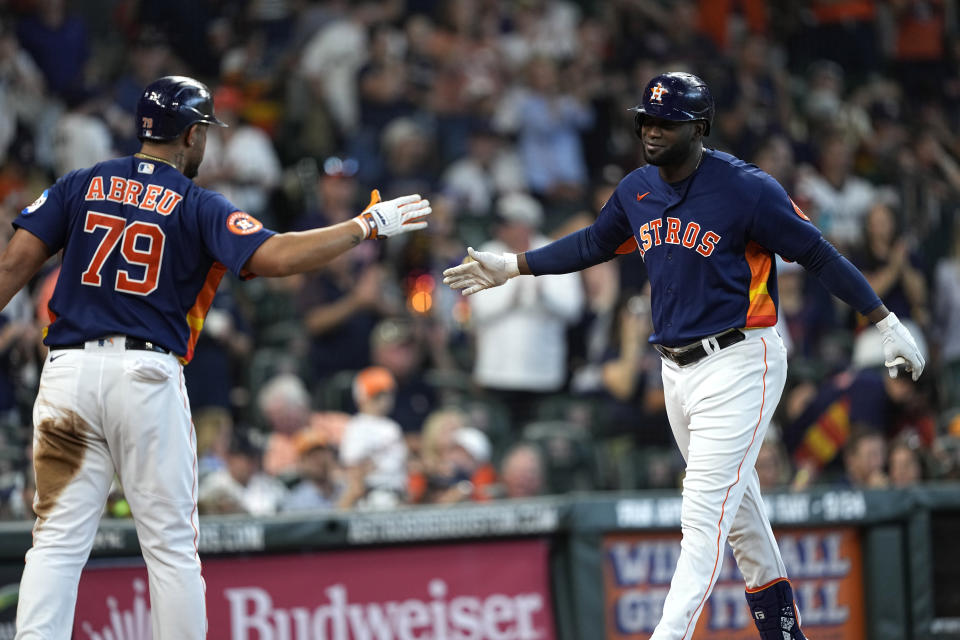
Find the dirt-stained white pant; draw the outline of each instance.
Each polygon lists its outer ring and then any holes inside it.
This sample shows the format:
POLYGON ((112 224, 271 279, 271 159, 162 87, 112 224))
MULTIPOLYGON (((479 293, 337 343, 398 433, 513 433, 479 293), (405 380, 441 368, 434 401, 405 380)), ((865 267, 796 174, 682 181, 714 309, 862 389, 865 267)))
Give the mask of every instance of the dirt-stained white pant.
POLYGON ((17 640, 67 640, 71 637, 79 577, 89 555, 114 475, 118 475, 134 519, 141 548, 149 572, 153 640, 192 640, 206 637, 204 589, 197 547, 198 539, 196 441, 181 366, 174 355, 125 348, 122 336, 86 344, 86 349, 54 350, 47 356, 34 409, 34 463, 38 490, 34 504, 38 516, 20 587, 17 617, 17 640))
POLYGON ((662 616, 650 640, 687 640, 692 637, 700 613, 720 574, 724 542, 728 540, 748 588, 759 587, 787 574, 762 503, 755 465, 762 442, 781 395, 786 379, 786 351, 775 328, 746 330, 747 339, 719 351, 707 343, 709 356, 684 368, 664 359, 662 373, 668 418, 677 443, 687 464, 682 493, 681 523, 682 533, 681 550, 662 616))

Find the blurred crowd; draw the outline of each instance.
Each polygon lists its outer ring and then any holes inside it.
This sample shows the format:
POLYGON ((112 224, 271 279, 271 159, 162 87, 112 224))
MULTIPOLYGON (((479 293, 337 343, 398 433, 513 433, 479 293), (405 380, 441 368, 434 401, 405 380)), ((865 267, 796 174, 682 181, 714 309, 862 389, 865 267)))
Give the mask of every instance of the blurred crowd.
MULTIPOLYGON (((370 189, 379 188, 385 199, 420 192, 434 204, 428 230, 358 247, 311 275, 247 281, 223 280, 192 361, 185 369, 198 441, 201 513, 251 513, 480 501, 572 491, 679 487, 683 466, 666 421, 657 354, 650 347, 649 299, 643 262, 636 252, 576 274, 514 280, 467 300, 442 285, 440 273, 464 258, 466 247, 523 252, 590 223, 621 177, 643 163, 630 112, 648 78, 665 70, 688 70, 706 79, 717 101, 717 115, 707 145, 743 157, 777 178, 816 226, 862 270, 885 303, 921 337, 928 365, 919 382, 887 376, 877 333, 796 265, 779 262, 780 330, 789 345, 790 379, 757 466, 764 489, 802 489, 809 486, 896 487, 960 478, 960 106, 960 28, 955 0, 332 0, 9 0, 0 7, 0 208, 4 242, 15 214, 65 172, 138 149, 132 113, 144 85, 164 74, 194 75, 214 89, 217 116, 231 128, 209 130, 206 157, 197 180, 278 231, 299 230, 344 221, 363 209, 370 189)), ((31 408, 45 352, 40 340, 58 267, 55 259, 0 315, 0 516, 19 519, 31 516, 31 408)), ((118 518, 129 512, 118 485, 106 508, 118 518)))

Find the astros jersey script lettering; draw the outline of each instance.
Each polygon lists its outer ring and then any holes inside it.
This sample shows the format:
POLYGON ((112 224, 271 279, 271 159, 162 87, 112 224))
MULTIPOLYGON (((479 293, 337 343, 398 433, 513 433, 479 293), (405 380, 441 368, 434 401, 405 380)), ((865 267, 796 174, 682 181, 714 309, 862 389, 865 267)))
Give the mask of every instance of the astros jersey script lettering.
POLYGON ((629 247, 636 246, 643 256, 650 278, 654 333, 649 341, 669 346, 680 346, 733 327, 748 328, 771 326, 776 323, 777 295, 774 253, 792 261, 818 242, 820 233, 775 180, 754 166, 723 152, 705 149, 701 165, 689 178, 675 185, 664 182, 654 165, 639 168, 622 180, 592 227, 599 238, 620 239, 630 236, 629 247))
POLYGON ((188 362, 216 289, 226 269, 244 278, 243 265, 263 242, 273 234, 256 219, 238 210, 222 195, 199 187, 167 163, 139 155, 115 159, 67 174, 48 189, 14 221, 14 225, 26 229, 44 241, 51 253, 63 249, 63 268, 50 303, 52 321, 44 342, 49 346, 66 345, 115 334, 134 336, 161 345, 188 362), (150 327, 151 335, 141 335, 144 327, 150 327))

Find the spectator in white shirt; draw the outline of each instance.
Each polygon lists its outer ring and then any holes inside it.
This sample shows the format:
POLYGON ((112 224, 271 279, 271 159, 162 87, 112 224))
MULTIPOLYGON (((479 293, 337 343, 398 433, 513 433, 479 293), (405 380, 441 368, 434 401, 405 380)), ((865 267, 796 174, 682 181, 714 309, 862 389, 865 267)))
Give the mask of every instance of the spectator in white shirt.
MULTIPOLYGON (((504 403, 509 411, 513 428, 518 429, 534 417, 537 403, 545 396, 563 389, 567 373, 566 328, 580 317, 584 304, 584 295, 580 274, 574 273, 533 278, 515 278, 498 287, 469 298, 476 341, 476 354, 473 378, 494 399, 504 403)), ((545 245, 549 240, 538 232, 543 216, 541 205, 528 194, 514 193, 500 197, 496 204, 497 224, 495 238, 481 246, 480 250, 495 252, 522 252, 545 245)))
POLYGON ((244 122, 242 115, 246 107, 244 97, 240 90, 234 87, 224 86, 217 91, 214 98, 217 106, 217 115, 229 127, 211 131, 208 136, 204 162, 198 174, 198 180, 201 184, 221 192, 239 208, 272 226, 276 226, 276 221, 271 220, 268 205, 271 192, 280 182, 282 171, 280 160, 270 136, 263 129, 244 122))
POLYGON ((387 416, 393 408, 396 382, 392 374, 385 367, 369 367, 358 372, 353 384, 353 393, 358 412, 346 425, 339 449, 340 461, 345 470, 346 488, 337 505, 342 508, 391 508, 403 502, 406 496, 407 478, 407 449, 400 425, 387 416))

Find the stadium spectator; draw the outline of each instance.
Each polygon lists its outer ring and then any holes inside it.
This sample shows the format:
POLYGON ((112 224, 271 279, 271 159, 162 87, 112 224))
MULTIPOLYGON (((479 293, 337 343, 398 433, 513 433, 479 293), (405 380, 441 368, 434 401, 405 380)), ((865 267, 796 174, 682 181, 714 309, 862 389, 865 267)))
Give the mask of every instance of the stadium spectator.
POLYGON ((519 153, 531 191, 539 197, 557 201, 578 201, 585 196, 587 173, 580 141, 580 132, 593 124, 593 110, 574 93, 564 91, 556 62, 546 57, 536 57, 529 62, 526 69, 526 84, 518 87, 504 97, 495 123, 500 129, 517 135, 519 153))
POLYGON ((324 105, 333 118, 339 131, 348 134, 355 130, 359 121, 359 111, 356 82, 356 76, 366 59, 368 47, 368 36, 362 12, 357 8, 352 9, 344 3, 340 3, 333 8, 340 14, 328 20, 307 42, 299 59, 298 71, 305 80, 315 102, 324 105))
POLYGON ((228 411, 218 408, 205 410, 193 415, 194 427, 197 439, 198 477, 201 481, 210 473, 226 468, 229 449, 233 435, 234 424, 231 415, 228 411))
POLYGON ((936 265, 932 295, 934 303, 933 308, 932 337, 937 347, 936 351, 941 357, 941 377, 939 381, 941 409, 960 408, 960 228, 953 232, 953 243, 950 254, 936 265))
POLYGON ((130 47, 129 55, 126 62, 127 68, 112 85, 111 92, 112 104, 105 114, 114 138, 114 144, 120 154, 132 154, 139 150, 139 143, 134 125, 135 119, 136 105, 145 87, 156 78, 167 75, 172 63, 172 53, 163 35, 154 29, 144 28, 130 47))
POLYGON ((389 198, 401 193, 416 193, 425 194, 433 192, 436 184, 436 169, 432 166, 434 141, 431 132, 422 124, 413 118, 404 116, 391 120, 383 130, 380 148, 384 164, 384 168, 377 181, 381 185, 385 197, 389 198))
POLYGON ((951 213, 960 199, 960 163, 957 158, 960 153, 956 137, 945 122, 946 118, 942 111, 931 109, 924 112, 925 123, 922 127, 918 127, 911 138, 912 143, 902 150, 898 157, 899 194, 903 205, 904 224, 916 233, 921 240, 933 240, 932 247, 938 250, 932 256, 938 258, 949 253, 953 230, 956 226, 951 213), (953 225, 945 228, 944 224, 953 225))
POLYGON ((884 467, 886 459, 886 442, 883 434, 861 425, 853 425, 851 434, 843 449, 844 475, 840 482, 855 488, 864 488, 869 489, 884 488, 889 485, 889 479, 884 471, 884 467))
POLYGON ((444 407, 432 411, 423 422, 419 436, 410 450, 412 455, 409 461, 409 500, 413 503, 431 503, 438 488, 447 489, 446 480, 447 476, 444 453, 452 446, 454 432, 468 424, 468 415, 458 408, 444 407))
POLYGON ((297 480, 281 505, 280 510, 284 512, 325 510, 335 508, 339 499, 342 488, 337 461, 336 453, 330 445, 328 438, 321 430, 308 427, 301 430, 295 435, 295 445, 299 458, 297 480))
POLYGON ((755 467, 759 478, 760 487, 762 491, 781 490, 787 488, 793 475, 788 455, 780 438, 778 429, 772 428, 768 431, 760 450, 755 467))
POLYGON ((770 42, 763 36, 754 34, 745 37, 738 45, 735 59, 724 82, 719 83, 715 96, 720 110, 727 114, 718 130, 719 141, 711 141, 715 145, 740 157, 751 158, 767 138, 786 130, 792 118, 793 106, 789 93, 789 81, 770 42))
POLYGON ((513 147, 486 123, 477 123, 471 130, 468 141, 468 154, 450 164, 445 170, 441 178, 441 187, 445 193, 453 197, 458 206, 458 215, 487 216, 492 210, 497 194, 527 190, 527 186, 519 159, 513 147))
POLYGON ((270 515, 277 512, 287 493, 286 487, 278 480, 262 470, 262 451, 253 441, 245 428, 235 430, 227 456, 226 468, 209 473, 200 484, 198 494, 198 507, 201 514, 217 514, 240 513, 256 516, 270 515))
POLYGON ((22 409, 21 392, 30 386, 30 381, 26 376, 35 360, 35 346, 41 336, 33 320, 29 296, 21 290, 0 313, 0 446, 4 445, 6 440, 19 438, 28 412, 22 409))
POLYGON ((544 494, 546 490, 543 454, 535 445, 520 442, 505 453, 501 465, 500 476, 502 481, 504 498, 527 498, 544 494))
POLYGON ((87 26, 83 19, 68 12, 66 0, 42 0, 35 5, 34 13, 25 17, 18 23, 17 34, 22 46, 31 55, 45 77, 47 87, 55 95, 68 102, 76 102, 87 97, 88 90, 86 85, 85 68, 91 52, 91 47, 87 26))
POLYGON ((427 416, 436 405, 436 392, 433 386, 427 382, 423 365, 425 340, 420 327, 403 315, 383 319, 374 327, 370 339, 372 363, 387 370, 395 381, 394 399, 389 416, 401 426, 407 439, 419 432, 427 416))
POLYGON ((794 46, 790 53, 801 63, 808 63, 813 55, 842 63, 858 77, 865 76, 871 71, 878 70, 881 59, 879 43, 879 35, 875 21, 878 2, 874 0, 811 0, 805 5, 809 12, 804 18, 804 28, 793 42, 794 46))
POLYGON ((372 330, 381 317, 390 315, 399 309, 398 289, 389 272, 373 256, 361 250, 356 253, 344 254, 326 264, 323 268, 309 275, 297 298, 304 327, 310 338, 309 355, 313 385, 321 388, 339 371, 359 369, 370 364, 370 338, 372 330))
MULTIPOLYGON (((540 278, 517 278, 484 295, 469 298, 476 340, 476 353, 473 374, 475 382, 488 394, 509 407, 513 427, 518 430, 534 416, 536 404, 550 394, 559 391, 565 384, 567 350, 565 335, 566 327, 578 318, 583 306, 582 284, 578 273, 540 278)), ((501 197, 497 203, 496 238, 481 246, 480 250, 521 252, 547 244, 547 239, 537 232, 543 217, 542 208, 536 200, 525 194, 515 193, 501 197)))
POLYGON ((272 190, 279 184, 282 169, 278 155, 269 137, 262 129, 247 123, 244 113, 246 106, 242 90, 231 86, 222 86, 214 95, 218 117, 229 127, 212 129, 208 136, 205 157, 197 178, 198 183, 222 193, 244 211, 262 220, 269 226, 276 228, 278 221, 272 219, 268 205, 272 190))
POLYGON ((898 222, 898 217, 891 207, 878 201, 871 206, 864 221, 863 243, 851 255, 851 262, 860 269, 868 281, 890 310, 902 318, 908 318, 925 328, 929 321, 929 310, 927 306, 927 285, 920 256, 913 246, 914 238, 898 222))
POLYGON ((337 503, 340 508, 381 509, 395 507, 406 500, 407 488, 406 464, 408 452, 399 424, 387 417, 392 408, 396 383, 391 373, 383 367, 369 367, 359 371, 354 379, 353 393, 358 412, 347 424, 339 447, 339 459, 345 474, 345 488, 337 503))
POLYGON ((43 132, 39 129, 44 115, 52 112, 55 118, 57 108, 52 106, 44 94, 45 82, 40 70, 29 53, 21 47, 11 26, 7 21, 0 25, 0 162, 6 162, 8 154, 15 143, 18 125, 28 127, 35 137, 43 132))
POLYGON ((897 488, 905 488, 915 486, 924 481, 924 465, 919 448, 919 443, 909 438, 897 438, 890 444, 887 456, 887 464, 890 486, 897 488))
MULTIPOLYGON (((923 447, 932 447, 936 434, 936 420, 926 393, 926 383, 917 385, 905 377, 891 378, 882 367, 882 356, 873 351, 880 349, 880 337, 874 328, 862 330, 855 343, 852 368, 828 379, 808 395, 805 405, 790 422, 784 425, 783 440, 793 458, 797 471, 793 483, 794 488, 804 488, 815 481, 827 482, 844 474, 840 453, 845 451, 857 428, 878 434, 881 440, 897 437, 916 437, 923 447)), ((921 332, 915 329, 922 354, 927 352, 921 332)))
POLYGON ((311 163, 316 176, 314 193, 305 198, 307 206, 306 211, 293 220, 293 230, 303 230, 344 221, 354 216, 358 206, 362 206, 359 200, 359 191, 356 177, 359 167, 357 160, 349 157, 328 156, 317 171, 315 163, 311 163))
POLYGON ((97 116, 88 112, 86 107, 78 105, 64 114, 57 120, 53 135, 52 158, 54 171, 59 176, 74 170, 113 158, 115 153, 112 147, 112 136, 105 122, 97 116))
POLYGON ((293 373, 280 373, 267 381, 257 396, 257 406, 268 430, 266 450, 263 459, 263 468, 271 475, 288 477, 296 474, 298 457, 295 444, 295 434, 309 424, 311 402, 309 392, 301 379, 293 373))
POLYGON ((410 501, 414 503, 433 503, 442 504, 467 501, 485 501, 494 497, 496 490, 496 471, 491 463, 492 449, 490 441, 483 432, 467 424, 467 416, 458 409, 436 411, 424 425, 424 437, 419 462, 411 472, 409 481, 410 501))
POLYGON ((183 371, 192 411, 195 415, 209 408, 230 411, 234 405, 233 391, 246 381, 238 374, 244 368, 238 365, 245 362, 254 348, 248 327, 234 295, 234 288, 231 279, 224 279, 219 286, 194 349, 194 356, 189 367, 183 371))
POLYGON ((755 33, 762 33, 766 32, 771 13, 764 0, 699 0, 697 4, 698 11, 695 15, 699 20, 700 29, 713 40, 717 48, 723 51, 727 48, 733 28, 732 24, 739 18, 744 21, 750 32, 755 33))
POLYGON ((854 148, 846 138, 836 134, 821 142, 818 155, 818 170, 804 169, 798 178, 797 195, 811 206, 808 213, 826 237, 839 247, 848 250, 862 242, 863 221, 869 209, 877 200, 877 191, 875 187, 852 172, 854 148))
POLYGON ((795 154, 790 139, 783 134, 775 133, 764 139, 754 156, 754 163, 761 169, 776 179, 788 192, 792 192, 796 181, 796 165, 795 154))

